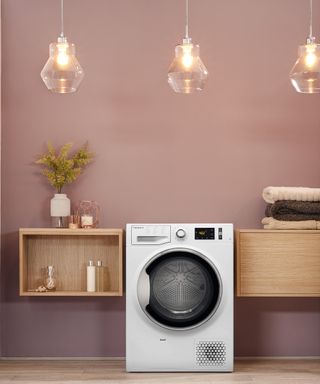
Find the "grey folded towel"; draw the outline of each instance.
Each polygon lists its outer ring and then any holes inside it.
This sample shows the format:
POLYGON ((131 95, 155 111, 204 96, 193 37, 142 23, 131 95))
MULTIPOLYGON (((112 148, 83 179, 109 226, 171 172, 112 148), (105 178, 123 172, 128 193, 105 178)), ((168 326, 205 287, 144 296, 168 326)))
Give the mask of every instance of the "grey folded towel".
POLYGON ((266 208, 265 213, 267 217, 272 217, 278 220, 285 221, 298 221, 313 220, 320 221, 320 202, 291 201, 289 200, 280 200, 272 204, 268 204, 266 208))

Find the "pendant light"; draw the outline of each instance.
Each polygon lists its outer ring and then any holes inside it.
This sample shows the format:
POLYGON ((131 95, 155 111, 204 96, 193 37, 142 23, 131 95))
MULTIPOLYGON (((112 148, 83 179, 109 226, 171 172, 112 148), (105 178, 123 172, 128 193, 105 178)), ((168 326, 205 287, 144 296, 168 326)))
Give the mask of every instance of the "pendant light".
POLYGON ((189 1, 187 0, 186 1, 185 37, 183 39, 182 44, 175 47, 175 57, 168 71, 168 83, 175 92, 189 94, 203 89, 208 76, 208 72, 205 66, 199 56, 199 45, 192 44, 192 40, 189 35, 189 1))
POLYGON ((53 92, 60 93, 71 93, 76 91, 84 76, 84 72, 79 63, 75 55, 75 45, 68 42, 64 34, 64 0, 61 0, 61 33, 56 42, 50 43, 49 52, 50 56, 41 72, 41 77, 48 89, 53 92))
POLYGON ((310 11, 309 34, 307 38, 306 44, 299 46, 299 57, 296 62, 290 73, 291 82, 297 92, 302 93, 307 93, 311 94, 316 93, 320 93, 320 44, 315 43, 315 37, 313 37, 312 26, 312 18, 313 14, 312 10, 312 0, 310 0, 310 11))

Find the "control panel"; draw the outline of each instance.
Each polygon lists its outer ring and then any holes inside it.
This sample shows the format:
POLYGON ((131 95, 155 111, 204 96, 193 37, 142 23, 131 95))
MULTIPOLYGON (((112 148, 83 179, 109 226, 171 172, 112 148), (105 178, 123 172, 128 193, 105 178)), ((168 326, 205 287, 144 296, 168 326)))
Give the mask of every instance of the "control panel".
POLYGON ((209 224, 205 223, 191 224, 185 224, 127 224, 127 234, 132 234, 127 237, 127 245, 158 245, 171 243, 174 244, 185 244, 189 241, 208 241, 223 242, 233 241, 233 228, 232 224, 209 224))
POLYGON ((195 240, 214 240, 215 238, 215 228, 195 228, 195 240))
POLYGON ((216 228, 212 227, 207 227, 203 228, 197 227, 195 229, 195 240, 214 240, 216 239, 221 240, 223 239, 223 235, 222 228, 220 227, 216 228), (217 234, 216 232, 217 229, 217 234))

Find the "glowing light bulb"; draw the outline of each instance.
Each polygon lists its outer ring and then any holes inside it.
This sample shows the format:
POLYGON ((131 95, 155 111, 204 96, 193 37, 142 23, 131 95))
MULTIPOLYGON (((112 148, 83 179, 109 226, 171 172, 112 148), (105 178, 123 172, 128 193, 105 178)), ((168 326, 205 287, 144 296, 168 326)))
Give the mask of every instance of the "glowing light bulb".
POLYGON ((68 44, 59 44, 58 47, 58 52, 56 61, 59 66, 65 66, 68 64, 69 60, 69 56, 67 52, 68 44))
POLYGON ((309 68, 313 66, 316 62, 317 58, 315 54, 315 48, 316 48, 314 44, 307 46, 307 53, 305 59, 305 63, 309 68))
POLYGON ((183 66, 187 69, 189 69, 192 67, 193 63, 193 56, 191 50, 192 52, 192 45, 184 45, 183 47, 183 51, 182 62, 183 66))

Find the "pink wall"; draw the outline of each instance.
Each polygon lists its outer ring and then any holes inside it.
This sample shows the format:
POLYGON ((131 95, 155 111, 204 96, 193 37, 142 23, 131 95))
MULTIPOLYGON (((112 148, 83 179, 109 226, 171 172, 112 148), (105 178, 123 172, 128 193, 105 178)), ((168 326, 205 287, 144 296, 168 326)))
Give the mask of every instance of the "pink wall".
MULTIPOLYGON (((18 293, 18 227, 48 226, 49 201, 53 192, 31 163, 48 139, 57 145, 70 141, 80 144, 88 139, 96 159, 80 180, 66 191, 73 200, 94 199, 101 203, 103 227, 124 227, 126 222, 233 222, 237 228, 259 227, 264 208, 260 190, 267 185, 320 186, 320 96, 300 95, 294 92, 288 80, 288 74, 296 58, 297 46, 307 35, 308 0, 283 0, 191 1, 191 37, 201 45, 202 57, 210 72, 210 78, 204 93, 188 96, 173 94, 166 83, 166 72, 173 55, 174 45, 180 41, 183 31, 183 0, 66 0, 66 35, 77 44, 78 57, 87 74, 78 93, 73 95, 55 95, 48 92, 38 76, 48 54, 48 45, 59 33, 58 0, 3 0, 3 143, 2 158, 3 223, 2 276, 4 282, 3 309, 2 352, 4 356, 124 356, 125 299, 113 298, 84 299, 80 298, 19 298, 18 293)), ((320 299, 263 299, 238 299, 236 303, 236 355, 320 355, 320 299)), ((320 35, 320 3, 315 1, 315 34, 320 35)))

